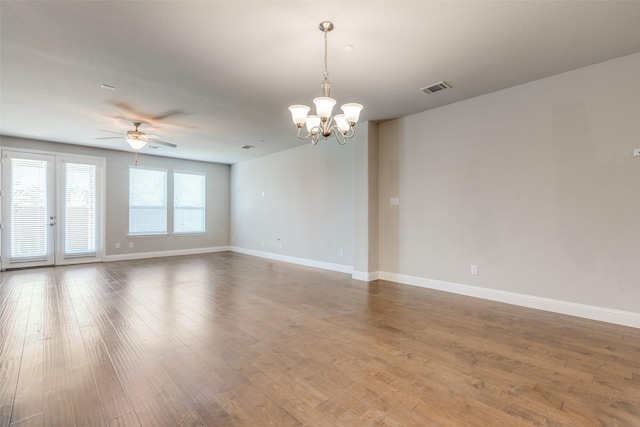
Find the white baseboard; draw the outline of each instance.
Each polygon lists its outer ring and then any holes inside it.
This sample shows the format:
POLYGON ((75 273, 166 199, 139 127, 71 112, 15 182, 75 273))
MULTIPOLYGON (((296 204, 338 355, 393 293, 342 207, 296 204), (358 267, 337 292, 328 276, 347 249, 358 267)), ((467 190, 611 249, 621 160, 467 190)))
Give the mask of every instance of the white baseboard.
POLYGON ((379 279, 379 274, 381 273, 377 271, 375 272, 362 272, 353 270, 352 277, 355 280, 357 280, 369 282, 374 281, 379 279))
POLYGON ((353 279, 364 281, 384 280, 431 289, 454 293, 488 300, 595 320, 637 328, 640 328, 640 313, 631 312, 523 294, 425 278, 401 274, 385 272, 364 272, 354 271, 352 266, 325 262, 230 246, 139 253, 105 256, 104 262, 143 259, 161 257, 199 254, 230 251, 258 257, 339 272, 351 274, 353 279))
POLYGON ((236 247, 229 247, 231 251, 248 255, 274 260, 295 264, 318 268, 328 270, 351 274, 353 270, 352 266, 348 265, 336 264, 301 258, 287 256, 279 254, 236 247))
POLYGON ((222 246, 220 247, 214 247, 202 248, 188 249, 164 251, 126 254, 116 255, 107 255, 105 258, 105 262, 121 261, 126 260, 146 259, 150 258, 174 256, 187 255, 202 254, 209 253, 230 251, 230 246, 222 246))
POLYGON ((558 313, 632 327, 640 328, 640 313, 631 312, 552 299, 498 290, 436 280, 400 274, 384 272, 379 272, 379 279, 410 285, 449 292, 474 297, 558 313))

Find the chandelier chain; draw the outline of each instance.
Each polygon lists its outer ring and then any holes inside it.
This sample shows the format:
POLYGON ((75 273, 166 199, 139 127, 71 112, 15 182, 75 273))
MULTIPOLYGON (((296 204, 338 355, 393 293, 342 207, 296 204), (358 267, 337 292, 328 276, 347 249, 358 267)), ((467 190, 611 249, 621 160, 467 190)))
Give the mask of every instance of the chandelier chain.
POLYGON ((324 74, 324 78, 328 78, 327 51, 328 50, 327 35, 328 31, 325 30, 324 33, 324 69, 325 67, 324 74))

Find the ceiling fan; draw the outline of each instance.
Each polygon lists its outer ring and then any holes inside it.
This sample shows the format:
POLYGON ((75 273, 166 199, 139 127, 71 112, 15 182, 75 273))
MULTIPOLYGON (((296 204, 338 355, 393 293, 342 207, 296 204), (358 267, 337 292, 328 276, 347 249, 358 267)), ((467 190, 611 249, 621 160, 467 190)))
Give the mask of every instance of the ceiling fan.
POLYGON ((176 144, 166 142, 155 139, 156 135, 149 135, 137 129, 144 124, 140 121, 133 121, 132 123, 136 130, 129 130, 126 134, 102 129, 100 131, 118 134, 120 137, 99 137, 95 139, 114 139, 121 138, 123 135, 125 140, 134 151, 136 152, 144 148, 150 144, 155 145, 159 145, 172 148, 177 148, 176 144))

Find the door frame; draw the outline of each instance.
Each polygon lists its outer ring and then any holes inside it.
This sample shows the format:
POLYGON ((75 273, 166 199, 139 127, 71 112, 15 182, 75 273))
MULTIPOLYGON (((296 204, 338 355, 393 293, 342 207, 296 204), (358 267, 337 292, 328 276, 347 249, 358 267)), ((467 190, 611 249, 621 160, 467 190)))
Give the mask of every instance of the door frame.
POLYGON ((100 262, 104 262, 105 258, 106 236, 106 161, 104 157, 80 155, 39 150, 17 148, 8 146, 0 148, 0 185, 0 225, 0 256, 2 270, 9 268, 22 268, 31 266, 35 267, 40 265, 22 265, 10 266, 10 259, 4 259, 10 255, 3 252, 6 235, 5 231, 9 224, 5 222, 4 214, 5 206, 5 185, 3 181, 4 171, 4 152, 29 155, 47 155, 53 157, 54 179, 54 206, 53 211, 56 218, 56 224, 54 232, 53 265, 63 265, 100 262), (64 183, 63 166, 64 162, 96 165, 96 251, 94 256, 79 256, 65 257, 63 236, 64 222, 64 183))

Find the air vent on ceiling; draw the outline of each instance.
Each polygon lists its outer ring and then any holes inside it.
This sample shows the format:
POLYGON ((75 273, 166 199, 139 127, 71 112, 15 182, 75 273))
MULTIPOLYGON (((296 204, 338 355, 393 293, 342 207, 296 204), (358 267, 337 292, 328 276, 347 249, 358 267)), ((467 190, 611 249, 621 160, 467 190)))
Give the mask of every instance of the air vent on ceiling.
POLYGON ((425 87, 421 89, 420 90, 428 94, 432 94, 447 89, 451 88, 452 87, 443 81, 442 81, 426 87, 425 87))
POLYGON ((251 145, 244 145, 239 148, 246 149, 247 149, 247 150, 255 147, 251 145))

